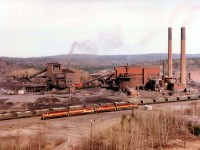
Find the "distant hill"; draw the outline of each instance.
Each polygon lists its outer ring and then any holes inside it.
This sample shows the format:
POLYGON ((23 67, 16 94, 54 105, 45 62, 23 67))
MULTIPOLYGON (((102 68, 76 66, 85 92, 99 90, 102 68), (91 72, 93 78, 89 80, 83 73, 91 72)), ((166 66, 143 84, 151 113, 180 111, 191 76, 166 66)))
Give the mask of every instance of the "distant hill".
MULTIPOLYGON (((128 63, 134 63, 146 61, 154 61, 163 60, 167 59, 168 55, 166 54, 149 54, 129 55, 98 55, 80 54, 71 54, 70 56, 72 65, 95 65, 93 66, 100 65, 109 65, 118 64, 120 65, 128 63)), ((57 55, 55 56, 36 57, 24 58, 18 58, 4 57, 0 57, 1 60, 4 60, 11 63, 20 64, 24 64, 36 66, 39 65, 44 65, 48 62, 59 62, 63 64, 67 64, 69 55, 57 55)), ((200 58, 200 54, 187 54, 187 58, 200 58)), ((180 54, 173 54, 173 59, 177 59, 180 58, 180 54)))
MULTIPOLYGON (((70 57, 71 66, 74 66, 83 69, 87 68, 87 71, 91 69, 91 68, 95 68, 97 67, 101 69, 112 68, 113 66, 120 65, 124 65, 127 63, 132 64, 149 62, 153 62, 161 60, 166 60, 168 56, 168 54, 150 54, 130 55, 98 55, 78 54, 71 54, 70 57), (110 67, 105 67, 108 66, 110 67)), ((58 62, 62 64, 67 65, 69 57, 69 55, 57 55, 55 56, 36 57, 24 58, 18 58, 4 57, 0 57, 0 66, 2 71, 7 70, 7 69, 12 70, 12 66, 13 67, 17 69, 24 68, 32 68, 43 69, 46 65, 46 63, 53 62, 58 62)), ((200 54, 187 54, 187 58, 200 58, 200 54)), ((173 54, 173 59, 178 59, 180 58, 180 54, 173 54)))

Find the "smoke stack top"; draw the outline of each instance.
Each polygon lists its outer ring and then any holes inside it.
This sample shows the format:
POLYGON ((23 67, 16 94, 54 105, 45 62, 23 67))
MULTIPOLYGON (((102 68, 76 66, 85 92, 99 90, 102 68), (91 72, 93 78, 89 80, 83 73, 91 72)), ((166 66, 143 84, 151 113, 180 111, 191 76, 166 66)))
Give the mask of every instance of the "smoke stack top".
POLYGON ((168 40, 172 40, 172 28, 170 26, 168 29, 168 40))
POLYGON ((181 40, 185 40, 185 27, 181 27, 181 40))

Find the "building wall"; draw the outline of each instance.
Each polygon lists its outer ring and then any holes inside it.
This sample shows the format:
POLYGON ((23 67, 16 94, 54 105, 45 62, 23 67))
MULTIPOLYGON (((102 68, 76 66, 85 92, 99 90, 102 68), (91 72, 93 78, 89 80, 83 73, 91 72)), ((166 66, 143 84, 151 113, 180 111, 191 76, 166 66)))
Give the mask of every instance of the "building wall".
POLYGON ((120 74, 122 75, 126 73, 128 73, 130 77, 130 80, 128 81, 121 81, 120 86, 121 88, 130 87, 145 86, 145 85, 149 80, 150 79, 156 79, 160 78, 160 67, 133 67, 122 66, 118 67, 115 67, 116 73, 118 78, 120 75, 120 74))
POLYGON ((66 79, 66 84, 70 85, 73 84, 77 84, 81 82, 80 79, 81 75, 79 71, 76 71, 72 70, 76 73, 66 73, 65 77, 66 79))
POLYGON ((183 91, 185 89, 185 85, 181 83, 174 83, 174 90, 177 91, 183 91))
POLYGON ((73 77, 73 83, 76 84, 80 83, 81 82, 80 78, 81 80, 81 72, 78 70, 72 70, 76 73, 75 74, 73 77))
POLYGON ((117 77, 121 74, 127 73, 126 72, 126 67, 124 66, 119 66, 121 67, 117 67, 115 68, 117 72, 117 77))
POLYGON ((65 85, 79 84, 80 82, 80 80, 81 74, 79 70, 71 70, 65 69, 65 72, 63 66, 61 64, 57 63, 48 63, 47 66, 47 73, 46 75, 51 78, 53 83, 56 85, 58 84, 61 85, 67 84, 65 85))
POLYGON ((149 80, 150 79, 156 79, 160 78, 160 67, 151 67, 149 68, 144 68, 144 83, 146 84, 149 80))
POLYGON ((130 81, 130 86, 129 84, 130 87, 143 86, 144 82, 144 77, 143 72, 144 74, 144 68, 142 67, 130 67, 132 68, 128 68, 128 71, 131 75, 132 73, 130 81))
POLYGON ((61 65, 62 64, 54 63, 48 63, 47 66, 47 75, 58 74, 56 73, 61 73, 62 68, 61 65))

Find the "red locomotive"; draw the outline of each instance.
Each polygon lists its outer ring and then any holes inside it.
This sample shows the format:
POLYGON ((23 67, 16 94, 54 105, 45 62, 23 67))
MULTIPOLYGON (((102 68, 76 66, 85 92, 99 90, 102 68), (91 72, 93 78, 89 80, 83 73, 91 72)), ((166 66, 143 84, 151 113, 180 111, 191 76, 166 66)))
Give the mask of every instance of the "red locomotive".
POLYGON ((66 117, 76 115, 80 115, 92 113, 106 112, 109 111, 115 111, 129 109, 137 108, 138 106, 136 104, 128 102, 118 102, 114 103, 110 103, 88 106, 90 105, 86 106, 79 105, 75 106, 71 106, 67 108, 65 109, 67 110, 55 111, 54 111, 46 113, 43 114, 41 119, 48 119, 60 117, 66 117))

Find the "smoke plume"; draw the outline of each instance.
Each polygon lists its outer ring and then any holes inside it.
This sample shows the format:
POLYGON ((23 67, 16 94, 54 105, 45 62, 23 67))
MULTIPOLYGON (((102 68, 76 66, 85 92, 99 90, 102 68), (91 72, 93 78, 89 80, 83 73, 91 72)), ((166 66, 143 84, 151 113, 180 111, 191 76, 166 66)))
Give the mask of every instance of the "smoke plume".
POLYGON ((194 19, 200 7, 200 5, 199 1, 194 1, 182 0, 184 1, 180 1, 172 12, 172 13, 169 19, 169 26, 172 26, 175 21, 177 17, 184 14, 184 18, 183 21, 182 26, 186 26, 190 24, 194 19))
POLYGON ((110 53, 117 49, 119 49, 123 44, 124 43, 123 38, 123 34, 121 30, 114 30, 112 31, 104 31, 99 34, 95 39, 91 40, 86 40, 78 42, 75 42, 73 43, 69 52, 69 55, 75 52, 76 53, 93 54, 99 54, 99 53, 107 51, 108 53, 110 50, 110 53))
POLYGON ((183 22, 183 26, 188 26, 191 22, 192 24, 193 19, 194 20, 198 10, 199 10, 200 6, 199 4, 193 4, 195 3, 189 5, 191 6, 188 8, 188 11, 183 22))

